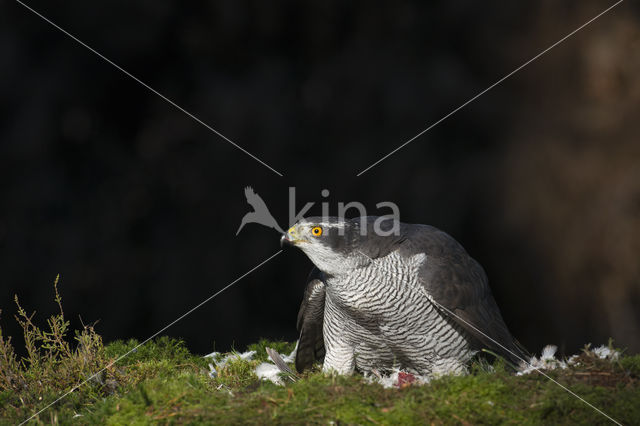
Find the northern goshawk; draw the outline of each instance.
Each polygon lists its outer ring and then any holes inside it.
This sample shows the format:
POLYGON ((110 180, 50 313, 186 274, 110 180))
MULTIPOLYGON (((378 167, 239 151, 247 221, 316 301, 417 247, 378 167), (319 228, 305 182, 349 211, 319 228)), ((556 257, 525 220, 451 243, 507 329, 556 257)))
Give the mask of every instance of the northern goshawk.
POLYGON ((299 221, 283 235, 282 242, 300 248, 315 265, 308 279, 297 322, 300 335, 295 363, 298 372, 308 368, 316 361, 323 361, 323 370, 349 374, 356 370, 366 373, 374 371, 387 372, 394 368, 422 375, 465 372, 468 362, 478 350, 486 348, 518 364, 521 358, 526 358, 525 352, 509 332, 490 290, 484 270, 453 237, 429 225, 395 223, 399 232, 392 232, 394 224, 392 219, 379 220, 379 229, 374 229, 377 220, 383 218, 367 217, 351 219, 327 218, 309 218, 299 221))

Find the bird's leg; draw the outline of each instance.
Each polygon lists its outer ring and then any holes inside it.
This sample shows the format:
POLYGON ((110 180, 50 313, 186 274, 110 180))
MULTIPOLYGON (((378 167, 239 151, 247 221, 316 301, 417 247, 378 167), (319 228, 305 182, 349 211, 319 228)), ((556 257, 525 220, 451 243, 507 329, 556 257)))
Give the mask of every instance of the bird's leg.
POLYGON ((342 375, 351 375, 355 370, 355 358, 353 348, 345 345, 341 347, 328 349, 325 355, 323 366, 323 372, 336 373, 342 375))
POLYGON ((328 334, 326 330, 328 323, 326 320, 324 324, 325 328, 324 337, 325 335, 325 347, 326 351, 323 364, 323 371, 328 372, 335 372, 342 375, 351 375, 355 369, 355 350, 354 346, 347 342, 342 333, 338 334, 328 334), (333 336, 327 340, 326 336, 333 336))
POLYGON ((459 359, 454 357, 449 357, 447 358, 440 358, 433 364, 431 374, 434 377, 440 377, 446 375, 464 375, 468 373, 468 369, 465 363, 459 359))
POLYGON ((351 333, 352 321, 344 312, 337 308, 329 291, 326 296, 326 301, 324 311, 323 331, 325 351, 325 355, 323 365, 323 371, 328 372, 334 372, 343 375, 351 375, 355 369, 355 347, 352 342, 348 337, 351 333))

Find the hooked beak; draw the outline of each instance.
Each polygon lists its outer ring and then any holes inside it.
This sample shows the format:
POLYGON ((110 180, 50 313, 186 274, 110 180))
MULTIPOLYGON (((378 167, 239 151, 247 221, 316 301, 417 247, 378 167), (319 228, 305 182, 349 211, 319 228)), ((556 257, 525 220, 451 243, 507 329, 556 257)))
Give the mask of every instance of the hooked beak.
POLYGON ((280 240, 280 243, 281 247, 286 245, 289 246, 293 246, 300 242, 304 242, 305 240, 299 238, 296 228, 295 224, 294 226, 289 229, 288 231, 283 234, 280 240))

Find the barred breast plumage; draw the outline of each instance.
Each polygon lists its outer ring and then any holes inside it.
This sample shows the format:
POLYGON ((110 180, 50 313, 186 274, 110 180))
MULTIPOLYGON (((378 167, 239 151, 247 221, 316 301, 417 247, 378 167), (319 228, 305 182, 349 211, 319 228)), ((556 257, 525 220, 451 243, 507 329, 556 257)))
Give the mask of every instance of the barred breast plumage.
POLYGON ((524 353, 509 332, 491 295, 484 271, 453 238, 433 227, 422 225, 399 224, 398 233, 390 233, 390 224, 373 234, 375 217, 350 220, 309 218, 291 228, 284 238, 302 249, 316 265, 310 276, 298 319, 300 334, 296 364, 298 371, 307 368, 315 361, 323 361, 323 368, 345 374, 355 371, 369 372, 375 370, 382 372, 397 368, 417 374, 462 373, 474 353, 483 348, 489 348, 516 362, 524 353))

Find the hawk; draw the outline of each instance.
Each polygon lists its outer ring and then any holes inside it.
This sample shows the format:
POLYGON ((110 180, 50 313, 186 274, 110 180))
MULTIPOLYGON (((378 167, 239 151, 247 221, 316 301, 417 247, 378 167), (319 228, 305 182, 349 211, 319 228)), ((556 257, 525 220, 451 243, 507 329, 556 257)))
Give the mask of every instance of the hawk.
POLYGON ((395 368, 421 375, 464 373, 469 360, 480 350, 488 349, 517 364, 527 353, 511 335, 492 296, 484 270, 451 236, 433 226, 400 223, 388 218, 366 217, 350 219, 317 217, 300 220, 282 236, 281 243, 300 248, 315 265, 308 278, 297 321, 300 334, 295 363, 298 372, 308 368, 316 361, 323 361, 323 370, 342 374, 378 372, 388 372, 395 368))

